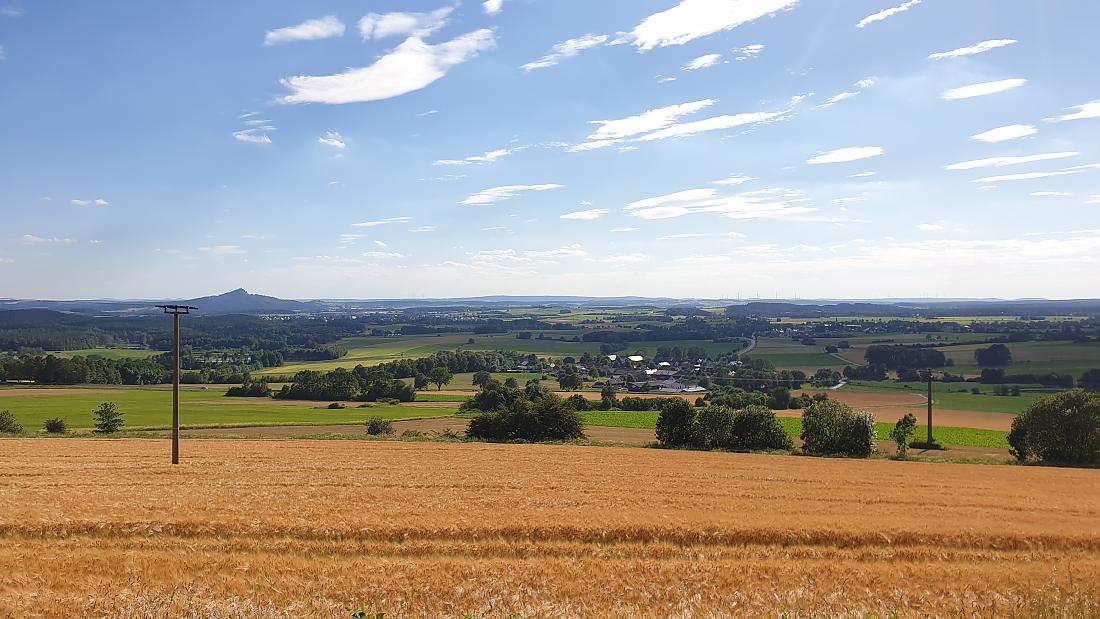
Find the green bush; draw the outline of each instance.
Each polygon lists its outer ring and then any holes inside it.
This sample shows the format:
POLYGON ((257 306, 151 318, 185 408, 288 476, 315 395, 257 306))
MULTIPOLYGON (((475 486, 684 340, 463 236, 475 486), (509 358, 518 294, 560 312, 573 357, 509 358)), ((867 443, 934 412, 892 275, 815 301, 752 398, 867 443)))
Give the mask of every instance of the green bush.
POLYGON ((1079 389, 1040 398, 1014 419, 1011 430, 1007 438, 1013 455, 1023 462, 1034 462, 1068 464, 1100 464, 1100 395, 1079 389))
POLYGON ((562 399, 553 395, 541 395, 533 399, 524 394, 494 411, 478 415, 472 419, 466 433, 471 438, 495 441, 529 441, 533 442, 580 439, 584 437, 580 415, 562 399))
POLYGON ((93 415, 95 420, 95 427, 98 432, 107 434, 117 432, 124 424, 124 415, 118 408, 117 404, 110 402, 105 402, 100 404, 98 408, 93 411, 93 415))
POLYGON ((698 412, 696 416, 696 434, 695 446, 707 449, 723 449, 730 443, 733 424, 733 410, 726 406, 717 406, 711 405, 698 412))
POLYGON ((910 440, 915 431, 917 421, 915 416, 911 413, 907 413, 904 417, 898 420, 891 432, 891 438, 897 443, 897 457, 900 459, 906 459, 910 440))
POLYGON ((367 434, 374 436, 391 435, 395 433, 391 421, 380 417, 374 417, 366 421, 367 434))
POLYGON ((696 415, 695 411, 688 402, 680 398, 666 400, 659 414, 656 423, 656 437, 661 444, 667 446, 689 446, 696 443, 696 415))
POLYGON ((44 427, 47 433, 60 434, 66 432, 67 426, 65 419, 61 418, 52 418, 44 421, 44 427))
POLYGON ((573 410, 582 412, 589 410, 589 401, 580 394, 575 394, 566 399, 566 401, 573 410))
POLYGON ((875 426, 874 417, 868 412, 855 412, 850 406, 834 400, 818 401, 803 410, 803 427, 801 435, 804 453, 823 455, 844 455, 850 457, 867 458, 874 452, 875 426))
POLYGON ((271 397, 272 391, 265 380, 257 380, 244 383, 240 386, 234 386, 227 389, 226 397, 271 397))
POLYGON ((783 429, 772 410, 767 407, 755 406, 750 406, 734 412, 730 441, 725 448, 733 450, 779 450, 790 451, 793 447, 792 441, 783 429))
POLYGON ((328 404, 327 408, 331 410, 345 409, 346 407, 344 404, 336 402, 335 402, 328 404))
POLYGON ((23 433, 24 427, 16 421, 14 414, 7 410, 0 412, 0 433, 13 434, 18 434, 23 433))

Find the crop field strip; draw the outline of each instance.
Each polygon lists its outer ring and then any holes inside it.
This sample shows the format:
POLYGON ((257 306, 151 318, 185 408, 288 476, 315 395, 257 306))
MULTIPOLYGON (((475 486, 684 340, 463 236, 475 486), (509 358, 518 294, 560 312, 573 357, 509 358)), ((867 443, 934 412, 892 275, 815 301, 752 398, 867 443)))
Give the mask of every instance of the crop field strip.
POLYGON ((193 611, 291 616, 343 616, 360 603, 387 616, 488 614, 693 616, 713 611, 730 614, 916 612, 937 616, 982 615, 1028 605, 1043 595, 1094 603, 1100 569, 1100 471, 1086 470, 974 467, 651 450, 542 446, 327 442, 188 441, 183 466, 167 466, 163 441, 3 441, 0 450, 0 570, 0 616, 177 616, 193 611))

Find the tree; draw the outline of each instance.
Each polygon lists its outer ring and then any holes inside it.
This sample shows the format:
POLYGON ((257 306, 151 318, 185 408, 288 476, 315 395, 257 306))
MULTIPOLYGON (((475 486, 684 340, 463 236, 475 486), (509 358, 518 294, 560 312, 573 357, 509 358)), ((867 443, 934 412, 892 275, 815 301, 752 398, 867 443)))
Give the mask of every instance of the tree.
POLYGON ((907 458, 907 452, 910 440, 915 431, 917 421, 915 416, 911 413, 908 413, 897 422, 891 432, 891 438, 897 443, 897 457, 903 460, 907 458))
POLYGON ((610 385, 606 385, 601 391, 601 399, 600 410, 610 410, 616 406, 616 390, 610 385))
MULTIPOLYGON (((507 377, 503 383, 505 387, 512 388, 518 388, 518 381, 513 377, 507 377)), ((536 378, 535 380, 536 384, 538 381, 536 378)))
POLYGON ((443 386, 450 383, 453 379, 453 374, 449 368, 440 366, 437 366, 431 370, 428 376, 429 382, 437 386, 437 390, 441 390, 443 386))
POLYGON ((48 433, 55 434, 60 434, 65 433, 67 426, 65 419, 61 418, 53 418, 45 420, 44 424, 44 428, 48 433))
POLYGON ((784 387, 776 387, 768 391, 768 407, 772 409, 785 409, 789 408, 791 397, 790 391, 784 387))
POLYGON ((1067 464, 1094 464, 1100 462, 1100 394, 1090 393, 1080 388, 1039 399, 1014 419, 1007 439, 1013 454, 1022 462, 1062 463, 1067 464))
POLYGON ((420 390, 426 388, 430 383, 429 377, 424 374, 417 374, 414 378, 414 389, 420 390))
POLYGON ((566 372, 561 375, 558 380, 560 388, 563 390, 575 391, 583 387, 583 381, 580 376, 580 375, 575 372, 566 372))
POLYGON ((662 406, 656 422, 656 437, 661 444, 667 446, 688 446, 695 444, 695 433, 696 416, 694 410, 687 401, 680 398, 671 398, 662 406))
POLYGON ((474 373, 472 380, 472 384, 480 388, 484 388, 487 383, 493 378, 490 373, 486 371, 479 371, 474 373))
POLYGON ((93 411, 96 430, 101 433, 112 433, 116 432, 124 425, 123 414, 118 408, 117 404, 110 402, 105 402, 100 404, 98 408, 93 411))
POLYGON ((982 366, 1006 366, 1012 364, 1012 356, 1008 347, 1003 344, 998 343, 992 345, 987 348, 980 348, 975 350, 974 355, 977 365, 982 366))
POLYGON ((1084 389, 1095 392, 1100 392, 1100 369, 1090 369, 1083 373, 1078 382, 1079 386, 1084 389))
POLYGON ((856 413, 850 406, 834 400, 817 401, 803 410, 803 427, 801 435, 803 442, 803 452, 810 454, 841 454, 851 457, 869 457, 874 451, 875 425, 873 416, 865 412, 856 413))

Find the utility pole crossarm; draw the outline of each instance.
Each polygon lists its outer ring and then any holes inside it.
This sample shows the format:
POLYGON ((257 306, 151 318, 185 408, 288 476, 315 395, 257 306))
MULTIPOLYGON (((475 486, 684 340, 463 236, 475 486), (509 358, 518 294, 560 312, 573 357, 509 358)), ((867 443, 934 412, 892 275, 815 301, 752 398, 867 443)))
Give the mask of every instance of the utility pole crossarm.
POLYGON ((163 309, 165 314, 173 315, 174 347, 173 396, 172 451, 172 464, 179 464, 179 445, 180 433, 179 408, 180 360, 179 315, 189 315, 193 309, 197 311, 197 307, 182 305, 156 305, 156 307, 163 309))

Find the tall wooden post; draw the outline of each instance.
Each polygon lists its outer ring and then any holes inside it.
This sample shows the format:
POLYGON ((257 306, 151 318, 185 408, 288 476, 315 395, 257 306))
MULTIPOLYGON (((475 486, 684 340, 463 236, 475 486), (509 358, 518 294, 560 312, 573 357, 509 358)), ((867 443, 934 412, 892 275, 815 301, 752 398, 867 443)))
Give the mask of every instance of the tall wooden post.
POLYGON ((173 318, 174 344, 173 391, 172 436, 172 464, 179 464, 179 447, 180 431, 179 408, 180 364, 180 342, 179 317, 183 314, 190 314, 190 310, 199 309, 194 307, 181 305, 157 305, 156 307, 163 309, 165 314, 171 314, 173 318))
POLYGON ((927 381, 927 445, 930 449, 933 443, 933 395, 932 374, 932 370, 929 368, 926 375, 927 381))

